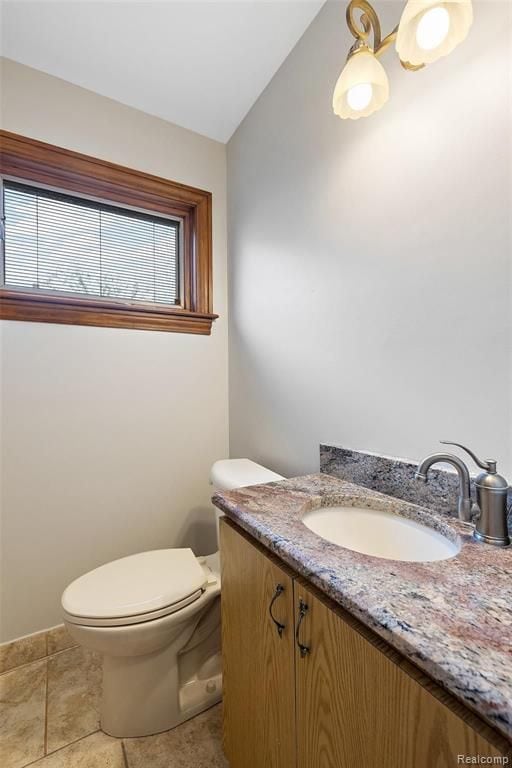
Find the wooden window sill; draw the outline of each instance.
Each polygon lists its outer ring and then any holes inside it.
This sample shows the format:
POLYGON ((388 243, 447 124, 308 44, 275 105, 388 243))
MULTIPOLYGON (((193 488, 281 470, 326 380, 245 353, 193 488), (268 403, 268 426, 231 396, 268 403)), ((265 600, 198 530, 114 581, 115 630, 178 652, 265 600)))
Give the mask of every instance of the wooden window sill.
POLYGON ((212 323, 219 315, 191 311, 178 307, 171 307, 96 300, 92 301, 86 298, 69 296, 49 296, 15 290, 1 289, 0 294, 0 319, 67 324, 151 330, 210 335, 212 323))

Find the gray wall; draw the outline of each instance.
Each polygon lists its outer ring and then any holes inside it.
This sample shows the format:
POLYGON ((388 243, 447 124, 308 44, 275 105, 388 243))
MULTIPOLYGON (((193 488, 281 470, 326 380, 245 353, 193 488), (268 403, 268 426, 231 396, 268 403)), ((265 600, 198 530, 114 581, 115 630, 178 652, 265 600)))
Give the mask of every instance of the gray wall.
MULTIPOLYGON (((467 41, 447 58, 418 73, 403 72, 392 49, 382 59, 390 77, 391 99, 381 112, 357 122, 339 120, 331 111, 332 91, 351 41, 344 19, 344 5, 328 3, 313 22, 230 141, 228 148, 228 211, 230 298, 230 449, 233 456, 251 456, 285 475, 317 470, 319 441, 415 458, 436 448, 439 437, 466 442, 482 455, 495 456, 512 475, 511 288, 512 153, 510 4, 476 1, 474 26, 467 41)), ((403 3, 377 3, 385 34, 397 22, 403 3)))
POLYGON ((226 275, 226 166, 224 145, 14 62, 4 60, 1 75, 2 128, 164 177, 208 189, 213 192, 214 308, 220 315, 210 337, 144 331, 17 322, 0 322, 0 384, 1 492, 0 523, 2 538, 0 640, 6 640, 61 623, 60 593, 71 580, 103 562, 139 551, 179 545, 191 546, 201 555, 216 548, 214 515, 210 503, 209 469, 214 460, 228 455, 228 399, 226 275))

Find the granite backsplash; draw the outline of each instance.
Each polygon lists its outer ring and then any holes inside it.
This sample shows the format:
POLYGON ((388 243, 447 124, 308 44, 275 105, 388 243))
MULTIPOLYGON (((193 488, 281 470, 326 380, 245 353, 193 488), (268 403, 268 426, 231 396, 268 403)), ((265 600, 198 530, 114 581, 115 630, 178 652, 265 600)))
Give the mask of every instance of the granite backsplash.
MULTIPOLYGON (((325 444, 320 444, 320 471, 338 478, 439 512, 451 516, 457 516, 458 476, 455 471, 435 467, 430 469, 428 483, 417 482, 414 477, 418 462, 325 444)), ((509 530, 512 535, 512 488, 508 489, 508 520, 509 530)), ((471 492, 474 500, 476 498, 473 475, 471 492)))

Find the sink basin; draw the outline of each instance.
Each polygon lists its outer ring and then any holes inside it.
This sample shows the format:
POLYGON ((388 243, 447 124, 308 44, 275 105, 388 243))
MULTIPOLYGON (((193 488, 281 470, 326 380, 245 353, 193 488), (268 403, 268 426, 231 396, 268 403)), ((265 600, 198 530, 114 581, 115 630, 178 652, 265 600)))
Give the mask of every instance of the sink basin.
POLYGON ((321 537, 335 544, 357 552, 382 558, 403 561, 420 562, 444 560, 455 556, 461 549, 460 541, 453 541, 437 531, 410 519, 399 516, 391 512, 355 506, 333 506, 315 509, 306 513, 302 519, 303 523, 312 531, 321 537))

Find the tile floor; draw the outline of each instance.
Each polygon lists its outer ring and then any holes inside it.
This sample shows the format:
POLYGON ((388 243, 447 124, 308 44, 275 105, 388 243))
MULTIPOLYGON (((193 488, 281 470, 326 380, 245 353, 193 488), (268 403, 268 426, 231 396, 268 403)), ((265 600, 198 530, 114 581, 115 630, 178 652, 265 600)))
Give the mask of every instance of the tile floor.
POLYGON ((173 730, 154 736, 132 739, 116 739, 98 731, 50 754, 30 765, 36 768, 229 768, 221 748, 221 705, 217 705, 173 730))
POLYGON ((221 739, 221 706, 216 706, 171 731, 151 737, 121 740, 110 737, 99 730, 99 703, 101 687, 101 664, 97 655, 73 645, 60 628, 48 632, 44 642, 37 635, 16 645, 0 647, 0 768, 24 768, 29 765, 44 768, 228 768, 222 752, 221 739))

